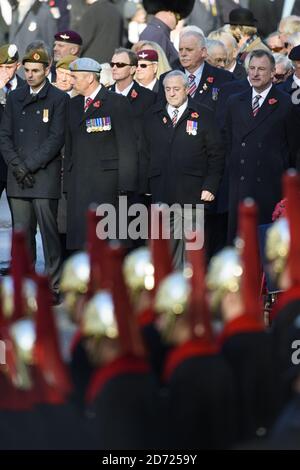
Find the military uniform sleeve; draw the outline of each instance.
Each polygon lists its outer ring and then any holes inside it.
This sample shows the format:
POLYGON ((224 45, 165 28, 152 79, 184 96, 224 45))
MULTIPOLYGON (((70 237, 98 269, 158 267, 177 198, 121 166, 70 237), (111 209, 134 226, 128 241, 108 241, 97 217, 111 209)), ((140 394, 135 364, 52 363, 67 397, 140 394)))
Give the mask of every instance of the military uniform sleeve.
POLYGON ((65 120, 67 101, 70 97, 66 94, 56 101, 54 112, 49 130, 49 134, 47 138, 43 143, 42 147, 26 157, 26 164, 31 172, 35 172, 40 168, 44 168, 58 153, 64 144, 65 134, 65 120))

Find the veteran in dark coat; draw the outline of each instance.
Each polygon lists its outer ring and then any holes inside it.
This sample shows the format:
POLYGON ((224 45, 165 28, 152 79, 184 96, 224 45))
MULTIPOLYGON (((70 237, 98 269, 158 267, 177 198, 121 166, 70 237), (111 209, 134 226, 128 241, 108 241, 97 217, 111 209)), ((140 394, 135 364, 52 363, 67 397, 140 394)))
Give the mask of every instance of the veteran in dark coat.
MULTIPOLYGON (((234 80, 232 73, 210 65, 205 60, 207 53, 204 36, 200 33, 196 32, 186 32, 181 35, 179 47, 179 62, 178 68, 184 72, 188 78, 189 82, 189 95, 198 103, 203 104, 215 111, 216 106, 220 89, 225 83, 234 80)), ((158 99, 164 98, 164 92, 162 84, 164 78, 166 74, 163 74, 160 79, 160 85, 158 99)))
POLYGON ((188 82, 184 73, 180 71, 173 71, 167 75, 164 82, 166 93, 167 105, 163 102, 158 103, 151 108, 145 116, 144 129, 144 139, 141 166, 141 192, 151 192, 153 203, 180 204, 204 204, 209 205, 214 199, 223 170, 224 157, 221 139, 214 121, 213 113, 207 108, 188 98, 188 82))
POLYGON ((10 93, 7 102, 0 129, 0 150, 8 166, 7 194, 9 198, 13 221, 13 226, 19 225, 23 226, 28 235, 33 258, 35 259, 35 226, 31 223, 32 217, 36 217, 41 231, 46 269, 51 278, 53 290, 57 292, 60 272, 60 245, 56 222, 57 205, 60 194, 60 181, 61 165, 60 150, 64 142, 65 109, 68 96, 51 85, 46 78, 49 68, 49 58, 46 51, 41 48, 30 52, 22 59, 28 84, 10 93))
POLYGON ((154 103, 156 99, 156 94, 153 92, 139 85, 133 78, 135 74, 138 63, 137 55, 131 50, 123 48, 118 48, 115 52, 112 58, 111 64, 112 70, 112 76, 116 83, 110 87, 110 90, 127 97, 131 106, 132 113, 134 120, 134 127, 138 141, 140 141, 142 132, 142 120, 145 113, 154 103))
POLYGON ((284 171, 289 167, 295 165, 297 148, 297 125, 298 119, 295 113, 295 108, 285 94, 272 85, 272 78, 275 72, 275 66, 273 56, 266 51, 252 51, 249 67, 249 78, 253 88, 234 96, 229 99, 226 120, 229 175, 229 216, 228 241, 232 241, 236 233, 236 221, 238 202, 247 197, 252 197, 257 202, 259 213, 259 225, 272 222, 272 213, 276 204, 281 198, 281 178, 284 171))
POLYGON ((137 186, 137 150, 131 110, 127 99, 109 91, 99 84, 100 64, 92 59, 83 58, 77 60, 70 65, 74 82, 74 89, 81 95, 71 99, 68 114, 64 176, 65 178, 65 189, 67 193, 67 248, 72 249, 80 249, 84 246, 86 211, 92 202, 99 204, 106 203, 116 205, 118 201, 118 195, 135 191, 137 186))

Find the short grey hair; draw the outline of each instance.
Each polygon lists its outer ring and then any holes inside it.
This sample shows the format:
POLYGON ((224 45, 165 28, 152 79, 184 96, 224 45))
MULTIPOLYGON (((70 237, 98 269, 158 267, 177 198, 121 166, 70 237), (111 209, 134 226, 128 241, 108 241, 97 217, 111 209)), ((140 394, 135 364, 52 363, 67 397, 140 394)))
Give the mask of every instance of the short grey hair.
POLYGON ((275 64, 282 64, 287 72, 293 69, 293 64, 291 60, 286 56, 282 54, 278 53, 274 53, 273 56, 275 60, 275 64))
POLYGON ((181 77, 183 81, 185 88, 187 88, 189 87, 189 83, 188 78, 182 71, 178 70, 174 70, 172 71, 167 73, 163 80, 163 85, 165 89, 166 85, 166 81, 170 78, 175 77, 181 77))
POLYGON ((216 47, 220 47, 223 48, 227 55, 227 51, 226 48, 224 44, 221 40, 213 39, 207 39, 206 41, 206 45, 208 54, 210 54, 212 50, 216 47))
POLYGON ((191 30, 190 31, 182 32, 184 33, 180 34, 180 40, 186 37, 195 37, 197 41, 200 48, 205 47, 206 47, 206 41, 204 35, 197 31, 191 30))

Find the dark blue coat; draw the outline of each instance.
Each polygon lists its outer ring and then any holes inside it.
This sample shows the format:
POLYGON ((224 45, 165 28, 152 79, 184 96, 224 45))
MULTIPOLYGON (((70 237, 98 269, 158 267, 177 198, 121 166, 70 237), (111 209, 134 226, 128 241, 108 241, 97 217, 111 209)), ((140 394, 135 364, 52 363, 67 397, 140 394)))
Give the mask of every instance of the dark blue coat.
POLYGON ((231 97, 228 101, 228 106, 226 118, 226 126, 229 172, 229 242, 235 236, 238 202, 247 197, 252 197, 257 202, 259 211, 259 224, 271 223, 272 213, 277 202, 282 198, 281 181, 284 171, 291 166, 295 166, 297 147, 297 135, 299 131, 299 124, 295 109, 287 95, 281 92, 273 86, 256 116, 253 118, 252 107, 252 89, 231 97))
POLYGON ((163 103, 157 103, 146 113, 144 125, 144 141, 142 155, 142 163, 141 192, 147 192, 147 178, 149 178, 150 188, 153 202, 163 202, 169 204, 175 203, 186 204, 200 204, 201 190, 207 190, 216 195, 216 193, 223 169, 224 157, 223 147, 220 136, 214 121, 213 113, 207 108, 189 100, 188 106, 174 128, 163 103), (188 134, 188 121, 193 121, 197 127, 197 135, 188 134))
POLYGON ((9 197, 34 198, 48 198, 59 199, 61 192, 60 176, 61 170, 61 158, 60 151, 64 142, 66 104, 69 98, 67 94, 52 86, 48 80, 33 102, 28 85, 12 91, 8 96, 4 114, 1 122, 0 133, 0 150, 8 166, 7 193, 9 197), (25 161, 26 165, 34 175, 35 183, 33 188, 20 189, 12 172, 10 163, 14 160, 25 161))

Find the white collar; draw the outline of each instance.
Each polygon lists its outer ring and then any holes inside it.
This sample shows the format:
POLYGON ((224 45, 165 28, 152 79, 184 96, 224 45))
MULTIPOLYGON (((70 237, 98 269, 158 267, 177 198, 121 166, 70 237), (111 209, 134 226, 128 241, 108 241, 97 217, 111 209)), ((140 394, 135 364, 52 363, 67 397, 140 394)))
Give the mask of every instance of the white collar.
POLYGON ((45 81, 42 85, 37 91, 32 89, 30 86, 30 94, 32 94, 36 95, 42 90, 46 83, 46 79, 45 81))
POLYGON ((273 85, 272 83, 268 88, 261 92, 260 93, 256 91, 254 87, 252 87, 252 100, 255 96, 260 95, 263 99, 264 101, 270 91, 273 85))
POLYGON ((102 86, 100 83, 99 86, 95 89, 93 93, 85 97, 85 103, 87 99, 87 98, 91 98, 93 101, 99 92, 102 86))
POLYGON ((118 94, 120 94, 124 96, 127 96, 131 89, 133 85, 133 80, 128 87, 127 87, 122 91, 119 90, 116 82, 115 87, 115 92, 118 94))

